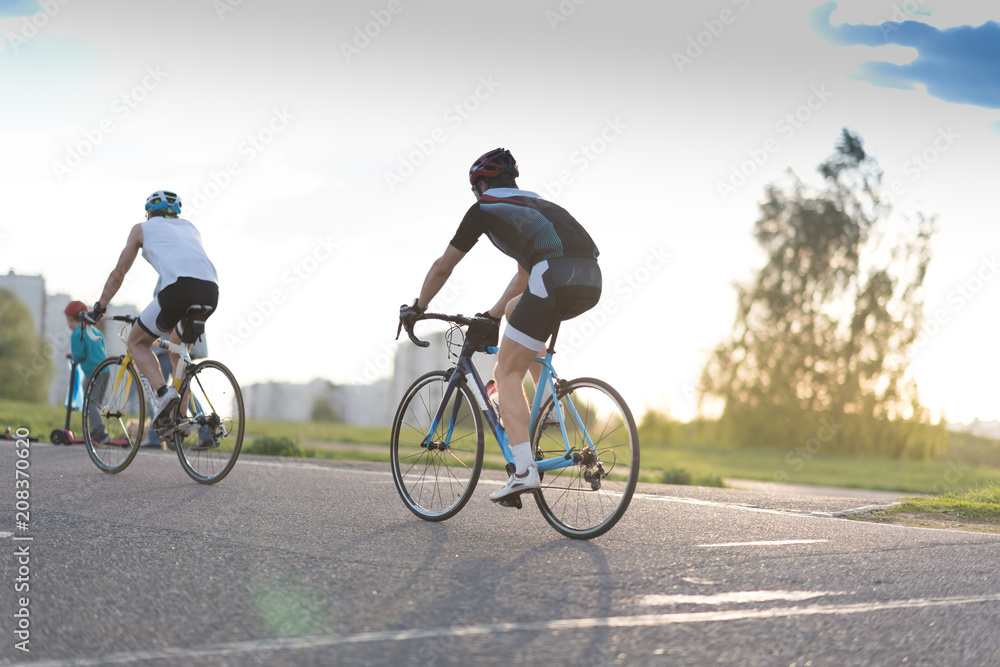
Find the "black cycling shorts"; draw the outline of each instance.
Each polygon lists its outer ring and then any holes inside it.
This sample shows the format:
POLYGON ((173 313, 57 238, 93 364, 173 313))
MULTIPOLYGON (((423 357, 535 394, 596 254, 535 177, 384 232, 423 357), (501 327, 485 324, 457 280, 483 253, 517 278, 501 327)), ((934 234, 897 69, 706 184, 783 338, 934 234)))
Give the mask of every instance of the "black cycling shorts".
POLYGON ((183 277, 159 291, 155 300, 144 309, 139 319, 139 324, 147 333, 158 338, 172 332, 186 313, 189 306, 196 305, 212 306, 213 310, 217 307, 219 292, 217 283, 187 277, 183 277))
POLYGON ((602 277, 598 262, 590 258, 558 257, 539 262, 532 269, 528 284, 510 318, 503 335, 532 350, 539 351, 560 322, 577 316, 590 309, 598 303, 602 292, 602 277))

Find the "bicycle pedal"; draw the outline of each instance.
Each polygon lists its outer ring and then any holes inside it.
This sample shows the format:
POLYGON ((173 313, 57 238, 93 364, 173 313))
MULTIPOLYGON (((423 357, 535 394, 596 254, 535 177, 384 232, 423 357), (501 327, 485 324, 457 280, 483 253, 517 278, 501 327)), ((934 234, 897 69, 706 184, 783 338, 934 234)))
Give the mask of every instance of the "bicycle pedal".
POLYGON ((501 500, 497 501, 497 504, 504 507, 510 507, 518 509, 522 509, 523 507, 521 499, 521 494, 506 498, 501 500))

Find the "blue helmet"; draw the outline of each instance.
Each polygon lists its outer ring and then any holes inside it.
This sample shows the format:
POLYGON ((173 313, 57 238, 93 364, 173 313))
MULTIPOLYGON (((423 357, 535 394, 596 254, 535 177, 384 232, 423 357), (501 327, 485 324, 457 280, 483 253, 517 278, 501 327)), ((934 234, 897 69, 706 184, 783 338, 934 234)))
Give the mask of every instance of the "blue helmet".
POLYGON ((150 195, 147 199, 145 206, 145 211, 163 211, 163 215, 179 215, 181 208, 181 200, 178 195, 170 191, 160 190, 150 195))

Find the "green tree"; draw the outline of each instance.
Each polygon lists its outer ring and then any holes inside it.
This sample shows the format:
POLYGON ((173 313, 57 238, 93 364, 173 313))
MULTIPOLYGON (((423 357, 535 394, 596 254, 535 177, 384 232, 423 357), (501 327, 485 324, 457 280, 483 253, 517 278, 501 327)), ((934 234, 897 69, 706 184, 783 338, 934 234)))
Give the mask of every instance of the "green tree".
POLYGON ((44 338, 36 333, 32 316, 27 306, 10 290, 0 288, 0 397, 28 401, 43 401, 47 399, 48 388, 53 372, 51 357, 46 349, 44 338))
POLYGON ((906 229, 889 240, 887 231, 890 208, 879 196, 882 172, 858 135, 844 128, 834 154, 819 166, 823 186, 812 189, 792 174, 788 187, 768 186, 753 233, 769 259, 750 283, 738 285, 738 309, 731 336, 714 350, 701 376, 703 395, 725 401, 721 423, 728 440, 742 444, 787 445, 805 442, 823 431, 822 445, 831 450, 925 456, 942 446, 943 427, 926 432, 900 426, 902 421, 925 423, 928 411, 920 405, 916 385, 907 374, 908 353, 922 325, 922 284, 932 255, 931 244, 937 220, 923 216, 907 221, 906 229))

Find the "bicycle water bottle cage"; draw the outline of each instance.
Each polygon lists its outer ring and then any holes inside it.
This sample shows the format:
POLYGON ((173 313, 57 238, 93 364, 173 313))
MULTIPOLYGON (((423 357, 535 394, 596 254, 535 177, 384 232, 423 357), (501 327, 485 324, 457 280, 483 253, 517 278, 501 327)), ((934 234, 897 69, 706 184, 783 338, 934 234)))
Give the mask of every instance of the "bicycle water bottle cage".
POLYGON ((188 344, 194 344, 200 336, 204 334, 205 328, 205 321, 213 309, 211 306, 203 305, 191 305, 188 309, 182 323, 183 332, 181 338, 183 343, 188 344))

